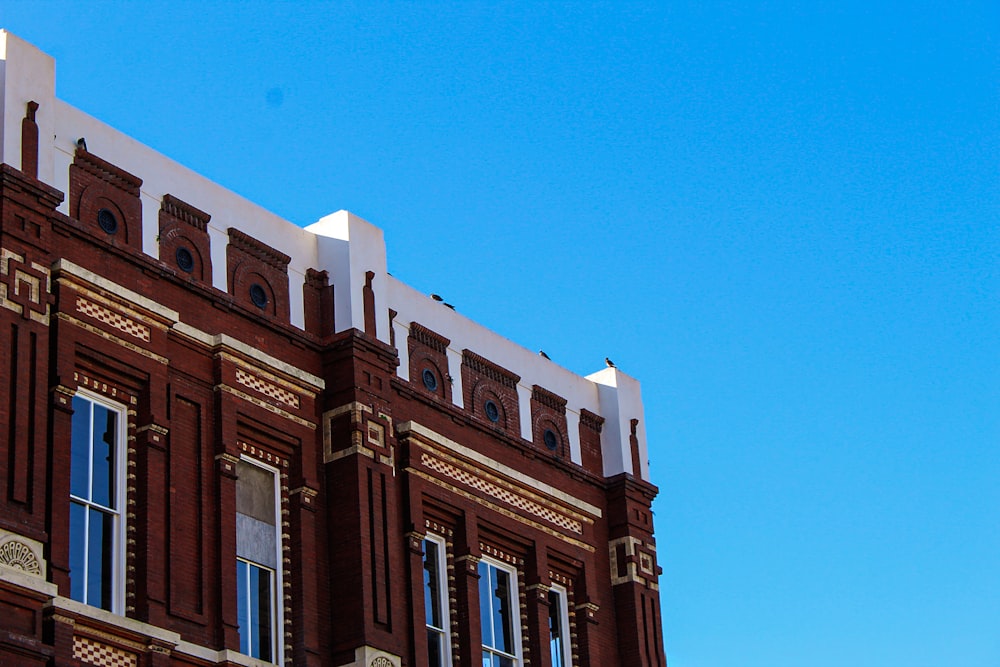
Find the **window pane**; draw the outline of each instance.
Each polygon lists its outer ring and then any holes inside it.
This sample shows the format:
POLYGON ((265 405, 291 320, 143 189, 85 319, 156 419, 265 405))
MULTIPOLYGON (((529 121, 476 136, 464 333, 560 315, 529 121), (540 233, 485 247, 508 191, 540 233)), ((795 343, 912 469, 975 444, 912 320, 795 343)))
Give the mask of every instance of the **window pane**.
POLYGON ((272 660, 272 643, 271 612, 272 608, 271 581, 271 572, 251 565, 250 572, 251 598, 255 604, 251 612, 256 645, 250 655, 265 660, 272 660))
POLYGON ((109 508, 115 508, 115 457, 117 434, 117 413, 95 403, 93 407, 93 446, 92 501, 109 508))
MULTIPOLYGON (((480 561, 478 568, 479 574, 479 594, 482 644, 485 646, 495 646, 492 625, 493 612, 492 603, 493 598, 491 592, 492 588, 491 575, 492 567, 484 562, 480 561)), ((484 664, 488 664, 486 660, 484 657, 484 664)))
POLYGON ((91 402, 78 396, 74 396, 72 403, 74 412, 72 418, 71 463, 71 481, 70 493, 85 500, 90 498, 89 485, 90 442, 91 436, 90 422, 91 416, 91 402))
POLYGON ((494 609, 494 632, 495 640, 494 647, 508 653, 514 653, 512 643, 512 634, 509 584, 510 580, 509 573, 497 568, 491 568, 496 576, 495 586, 493 590, 495 598, 493 603, 494 609))
POLYGON ((549 614, 550 648, 552 667, 564 667, 565 663, 564 657, 565 653, 563 619, 563 609, 562 596, 557 590, 550 590, 548 598, 549 600, 549 614))
POLYGON ((112 609, 113 559, 114 521, 113 516, 91 508, 89 512, 87 554, 87 604, 108 610, 112 609))
POLYGON ((439 559, 438 543, 425 539, 423 543, 424 552, 425 613, 426 624, 437 628, 442 628, 441 615, 439 559))
POLYGON ((443 636, 435 630, 428 629, 427 633, 428 653, 428 665, 431 667, 443 667, 443 656, 442 645, 443 636))
POLYGON ((237 560, 237 585, 238 607, 238 630, 240 638, 240 650, 242 654, 250 654, 250 637, 251 629, 249 617, 249 578, 248 565, 245 561, 237 560))
POLYGON ((86 508, 75 502, 70 502, 70 550, 69 557, 71 598, 81 602, 86 602, 84 593, 86 576, 85 566, 86 544, 86 508))

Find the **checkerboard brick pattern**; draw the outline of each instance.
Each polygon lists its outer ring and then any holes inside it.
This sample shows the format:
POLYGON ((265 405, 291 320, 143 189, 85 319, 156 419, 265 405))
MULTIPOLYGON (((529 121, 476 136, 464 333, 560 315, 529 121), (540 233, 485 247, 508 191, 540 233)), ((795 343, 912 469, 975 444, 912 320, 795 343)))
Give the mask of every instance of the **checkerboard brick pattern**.
POLYGON ((421 463, 428 468, 471 487, 477 491, 572 532, 582 534, 582 524, 578 521, 568 517, 518 494, 503 488, 469 472, 460 469, 446 462, 424 453, 421 458, 421 463))
POLYGON ((135 654, 117 648, 91 639, 87 637, 74 636, 73 657, 81 662, 102 667, 137 667, 138 661, 135 654))
POLYGON ((294 409, 298 409, 300 404, 299 397, 293 393, 266 381, 243 370, 236 369, 236 379, 238 383, 294 409))
POLYGON ((150 329, 144 325, 101 306, 82 297, 76 297, 76 308, 77 312, 106 324, 122 332, 145 342, 150 342, 150 329))

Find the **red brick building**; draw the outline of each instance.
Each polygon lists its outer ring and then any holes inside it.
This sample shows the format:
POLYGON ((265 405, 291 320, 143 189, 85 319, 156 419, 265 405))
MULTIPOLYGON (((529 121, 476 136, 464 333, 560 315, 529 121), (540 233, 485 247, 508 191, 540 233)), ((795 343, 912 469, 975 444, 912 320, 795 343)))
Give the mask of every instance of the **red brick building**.
POLYGON ((611 366, 583 378, 504 339, 388 275, 381 230, 342 210, 302 230, 163 157, 54 97, 54 60, 10 34, 0 31, 0 383, 0 665, 303 665, 383 667, 406 665, 607 667, 664 665, 656 562, 643 414, 638 383, 611 366))

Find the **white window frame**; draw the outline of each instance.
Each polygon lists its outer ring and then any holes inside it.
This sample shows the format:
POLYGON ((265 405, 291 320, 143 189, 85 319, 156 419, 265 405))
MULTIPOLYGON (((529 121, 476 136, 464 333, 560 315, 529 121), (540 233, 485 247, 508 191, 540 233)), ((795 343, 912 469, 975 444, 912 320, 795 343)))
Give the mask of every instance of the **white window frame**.
MULTIPOLYGON (((509 658, 515 666, 523 664, 523 647, 521 635, 521 604, 518 585, 518 573, 517 569, 506 563, 485 556, 479 561, 509 574, 508 584, 512 615, 511 624, 512 643, 515 649, 515 654, 508 654, 494 647, 481 642, 481 653, 489 652, 509 658)), ((483 602, 479 600, 480 610, 483 602)))
MULTIPOLYGON (((237 556, 233 562, 240 561, 274 573, 272 593, 272 617, 271 627, 273 655, 269 661, 262 661, 280 665, 284 663, 283 574, 281 507, 281 497, 280 470, 247 455, 241 455, 240 460, 245 463, 255 466, 271 473, 274 482, 275 540, 275 560, 276 566, 273 570, 268 566, 237 556)), ((242 581, 236 584, 241 585, 242 581)))
MULTIPOLYGON (((551 584, 549 592, 557 595, 560 599, 560 616, 559 621, 562 632, 563 655, 562 656, 563 660, 562 664, 566 667, 572 667, 572 655, 568 605, 569 603, 568 592, 566 588, 558 584, 551 584)), ((551 646, 551 635, 550 637, 550 648, 551 646)))
MULTIPOLYGON (((125 468, 127 443, 127 410, 126 405, 112 401, 100 394, 84 389, 78 389, 74 395, 118 414, 117 429, 113 466, 115 478, 114 487, 115 500, 114 507, 107 507, 75 495, 70 491, 69 497, 72 502, 85 507, 85 526, 89 526, 90 509, 94 508, 113 517, 111 566, 112 590, 110 612, 119 615, 124 615, 125 609, 125 552, 125 515, 123 509, 127 504, 127 493, 125 468)), ((89 531, 85 527, 83 601, 86 605, 88 583, 86 574, 89 563, 89 531)), ((88 477, 92 485, 93 466, 92 453, 88 458, 88 477)), ((93 420, 91 407, 90 438, 87 448, 91 446, 93 435, 93 420)), ((71 431, 70 444, 70 453, 72 458, 73 443, 71 431)))
MULTIPOLYGON (((437 628, 431 625, 429 619, 425 619, 425 627, 429 630, 442 633, 443 645, 442 657, 443 665, 452 665, 451 648, 451 623, 450 608, 448 598, 448 578, 446 548, 446 543, 444 537, 429 533, 424 536, 425 541, 433 542, 437 546, 438 590, 438 598, 441 604, 439 612, 442 620, 443 628, 437 628)), ((423 560, 426 561, 427 555, 425 550, 423 560)))

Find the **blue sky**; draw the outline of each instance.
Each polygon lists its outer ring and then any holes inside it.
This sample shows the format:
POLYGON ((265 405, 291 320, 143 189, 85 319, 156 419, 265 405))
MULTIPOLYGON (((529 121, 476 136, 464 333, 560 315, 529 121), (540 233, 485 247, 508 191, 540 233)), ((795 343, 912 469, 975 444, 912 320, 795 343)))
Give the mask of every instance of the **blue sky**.
POLYGON ((0 24, 57 58, 57 94, 70 103, 300 225, 345 207, 385 229, 391 273, 421 290, 441 294, 460 311, 581 374, 600 369, 605 355, 643 382, 654 481, 666 648, 671 667, 983 667, 1000 665, 1000 370, 997 260, 1000 242, 1000 6, 991 2, 887 3, 211 3, 61 3, 2 0, 0 24))

